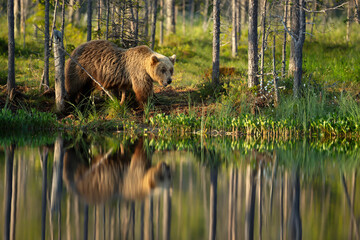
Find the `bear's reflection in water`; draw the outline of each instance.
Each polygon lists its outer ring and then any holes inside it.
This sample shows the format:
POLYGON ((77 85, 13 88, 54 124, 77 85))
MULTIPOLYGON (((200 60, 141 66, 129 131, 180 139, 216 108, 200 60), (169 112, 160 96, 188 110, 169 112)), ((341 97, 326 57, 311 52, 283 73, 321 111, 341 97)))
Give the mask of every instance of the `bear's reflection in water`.
POLYGON ((130 147, 125 149, 121 144, 120 150, 112 151, 111 148, 107 154, 99 154, 92 157, 90 163, 87 158, 73 147, 66 150, 64 160, 63 178, 68 190, 73 192, 86 202, 92 204, 98 204, 114 198, 121 198, 127 200, 140 200, 164 188, 170 188, 171 173, 170 168, 165 162, 160 162, 151 167, 151 154, 148 154, 143 147, 143 140, 139 139, 131 151, 130 147))

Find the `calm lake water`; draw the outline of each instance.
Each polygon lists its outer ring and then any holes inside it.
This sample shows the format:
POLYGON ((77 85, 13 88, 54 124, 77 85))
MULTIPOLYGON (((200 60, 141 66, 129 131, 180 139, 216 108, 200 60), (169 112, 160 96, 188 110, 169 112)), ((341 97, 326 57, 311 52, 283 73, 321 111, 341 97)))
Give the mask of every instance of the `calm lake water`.
POLYGON ((359 180, 357 176, 360 160, 360 148, 358 143, 343 141, 304 141, 281 142, 246 140, 219 137, 213 138, 188 137, 177 139, 169 139, 149 137, 132 137, 121 135, 113 137, 84 136, 65 140, 59 137, 45 145, 29 144, 25 141, 14 142, 11 146, 7 141, 3 141, 0 150, 0 225, 3 239, 288 239, 359 239, 359 229, 360 208, 356 205, 359 201, 359 180))

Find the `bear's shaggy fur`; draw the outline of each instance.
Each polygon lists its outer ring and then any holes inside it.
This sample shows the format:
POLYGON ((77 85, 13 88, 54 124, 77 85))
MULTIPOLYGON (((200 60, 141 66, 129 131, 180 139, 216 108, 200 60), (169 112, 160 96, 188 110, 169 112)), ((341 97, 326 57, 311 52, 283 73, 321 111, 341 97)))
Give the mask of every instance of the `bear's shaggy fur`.
POLYGON ((95 204, 103 203, 114 198, 121 198, 127 200, 132 200, 143 199, 157 191, 170 186, 170 181, 171 177, 170 168, 165 162, 159 162, 156 166, 151 166, 151 156, 144 150, 142 138, 135 143, 135 149, 125 148, 121 146, 119 150, 105 154, 100 154, 92 157, 91 164, 88 163, 88 159, 81 155, 83 148, 80 152, 73 148, 68 148, 64 156, 64 161, 63 178, 67 188, 73 192, 83 200, 88 203, 95 204))
POLYGON ((132 89, 135 93, 137 101, 141 104, 145 103, 149 97, 153 92, 153 81, 157 81, 161 85, 166 86, 171 83, 176 56, 167 57, 152 51, 148 46, 140 46, 132 48, 126 50, 118 47, 115 44, 105 40, 94 40, 81 45, 74 50, 71 55, 74 60, 70 59, 66 62, 65 73, 65 87, 67 94, 68 100, 73 103, 77 103, 84 97, 88 97, 93 89, 98 88, 98 86, 78 64, 85 68, 90 74, 93 77, 106 89, 122 95, 121 104, 125 99, 125 90, 132 89))

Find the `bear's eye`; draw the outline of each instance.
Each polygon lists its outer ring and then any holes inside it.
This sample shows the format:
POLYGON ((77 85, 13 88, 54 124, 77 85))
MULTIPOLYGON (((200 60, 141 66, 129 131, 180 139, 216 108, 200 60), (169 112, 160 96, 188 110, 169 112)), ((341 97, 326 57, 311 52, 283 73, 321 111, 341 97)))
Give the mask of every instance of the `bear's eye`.
POLYGON ((170 69, 170 72, 172 76, 173 74, 173 69, 170 69))

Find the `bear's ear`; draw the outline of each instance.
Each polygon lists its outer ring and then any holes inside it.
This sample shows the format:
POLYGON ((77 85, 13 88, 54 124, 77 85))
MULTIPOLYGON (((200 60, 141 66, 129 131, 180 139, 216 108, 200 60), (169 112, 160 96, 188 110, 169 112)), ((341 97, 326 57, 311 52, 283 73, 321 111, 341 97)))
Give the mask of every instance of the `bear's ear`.
POLYGON ((159 59, 154 55, 152 55, 151 58, 151 64, 154 65, 159 62, 159 59))
POLYGON ((175 64, 176 56, 175 54, 170 57, 169 58, 172 63, 175 64))

